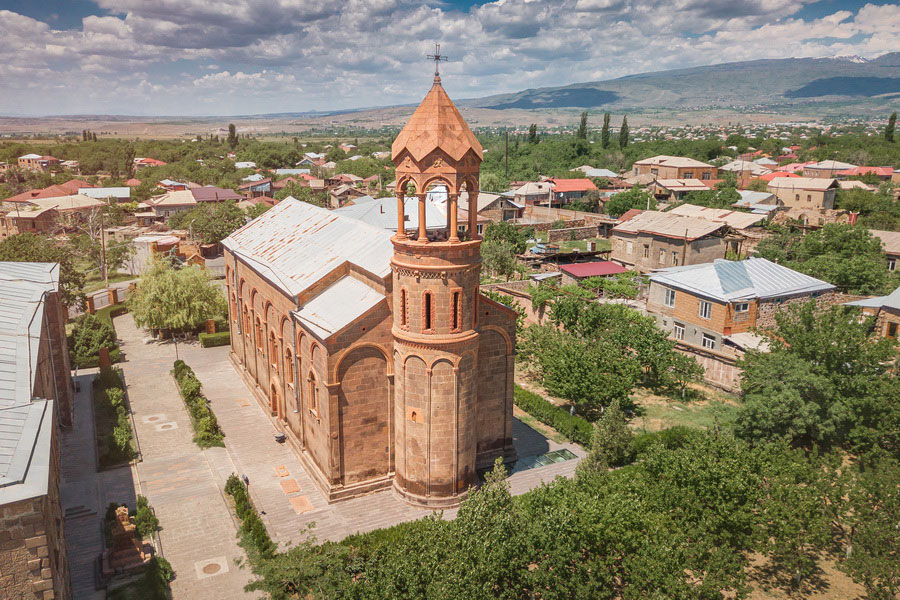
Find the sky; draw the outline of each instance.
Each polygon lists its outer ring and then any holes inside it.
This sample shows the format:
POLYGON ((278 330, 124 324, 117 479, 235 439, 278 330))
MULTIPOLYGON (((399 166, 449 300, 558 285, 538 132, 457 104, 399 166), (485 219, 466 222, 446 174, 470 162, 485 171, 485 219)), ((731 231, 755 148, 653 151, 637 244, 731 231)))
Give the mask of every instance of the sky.
POLYGON ((900 5, 896 1, 812 0, 501 0, 494 2, 461 0, 0 0, 0 115, 112 114, 135 115, 234 115, 331 110, 416 103, 430 87, 432 67, 425 58, 438 42, 450 60, 441 66, 443 84, 453 98, 471 98, 526 89, 606 79, 637 73, 762 58, 857 56, 872 58, 900 49, 900 5))

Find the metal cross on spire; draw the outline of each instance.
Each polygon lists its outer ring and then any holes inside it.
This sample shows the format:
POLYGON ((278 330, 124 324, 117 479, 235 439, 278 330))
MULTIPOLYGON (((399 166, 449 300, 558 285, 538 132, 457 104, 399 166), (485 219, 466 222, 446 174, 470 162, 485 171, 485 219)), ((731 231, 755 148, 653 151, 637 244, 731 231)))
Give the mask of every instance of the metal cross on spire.
POLYGON ((448 62, 448 57, 440 54, 440 44, 435 43, 435 50, 434 54, 426 55, 427 59, 435 61, 435 78, 439 78, 439 65, 441 61, 448 62))

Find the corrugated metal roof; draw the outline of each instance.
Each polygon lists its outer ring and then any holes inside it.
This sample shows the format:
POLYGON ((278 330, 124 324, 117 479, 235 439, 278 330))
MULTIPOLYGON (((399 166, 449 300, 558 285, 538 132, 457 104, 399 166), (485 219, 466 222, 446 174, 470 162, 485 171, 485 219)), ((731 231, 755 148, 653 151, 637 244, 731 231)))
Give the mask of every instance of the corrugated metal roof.
POLYGON ((656 211, 643 211, 613 228, 613 232, 619 232, 635 234, 640 233, 646 233, 680 239, 694 240, 713 233, 726 226, 724 223, 715 223, 704 218, 681 215, 656 211))
POLYGON ((689 204, 683 204, 672 209, 667 213, 689 216, 700 217, 716 223, 724 223, 736 229, 744 229, 758 224, 766 219, 765 215, 755 214, 724 209, 706 207, 689 204))
POLYGON ((874 308, 885 308, 900 309, 900 287, 899 287, 887 296, 876 297, 845 303, 846 306, 854 306, 874 308))
POLYGON ((296 296, 344 262, 349 262, 379 277, 386 277, 390 272, 390 259, 393 254, 390 231, 370 225, 358 220, 288 197, 222 241, 224 246, 249 264, 269 281, 290 296, 296 296))
MULTIPOLYGON (((397 197, 389 197, 365 200, 366 196, 355 200, 354 204, 335 209, 332 213, 359 220, 369 225, 391 231, 397 231, 397 197)), ((426 229, 441 229, 446 227, 447 220, 445 215, 433 201, 426 201, 426 229)), ((405 225, 407 230, 414 230, 418 228, 418 200, 414 197, 405 199, 404 208, 405 225)))
POLYGON ((730 261, 718 259, 711 263, 662 269, 650 276, 651 281, 723 302, 752 299, 767 299, 834 290, 833 285, 761 258, 750 258, 742 261, 730 261))
MULTIPOLYGON (((22 489, 13 489, 26 481, 30 471, 39 472, 48 469, 49 454, 45 451, 36 454, 36 443, 42 428, 50 419, 46 409, 49 403, 45 401, 34 401, 32 397, 37 370, 37 360, 43 323, 44 293, 58 289, 59 269, 58 264, 44 263, 0 262, 0 504, 22 498, 22 489)), ((46 478, 37 477, 38 488, 42 480, 45 490, 46 478)))
POLYGON ((384 295, 354 277, 348 275, 341 278, 305 304, 299 310, 292 312, 310 331, 324 340, 340 330, 385 299, 384 295))
POLYGON ((703 167, 710 168, 713 166, 691 158, 663 155, 657 156, 633 162, 634 165, 658 165, 672 167, 703 167))
POLYGON ((129 198, 131 194, 131 188, 127 187, 107 187, 103 188, 90 187, 86 188, 78 188, 78 194, 97 199, 118 198, 129 198))

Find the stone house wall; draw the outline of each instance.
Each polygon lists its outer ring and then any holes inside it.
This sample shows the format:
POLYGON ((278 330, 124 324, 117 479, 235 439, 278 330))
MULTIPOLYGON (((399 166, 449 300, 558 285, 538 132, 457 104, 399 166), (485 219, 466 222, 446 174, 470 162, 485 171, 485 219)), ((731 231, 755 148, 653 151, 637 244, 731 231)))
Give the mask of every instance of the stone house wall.
POLYGON ((575 227, 560 229, 549 230, 547 240, 552 243, 566 241, 589 239, 599 237, 600 231, 598 225, 588 225, 581 227, 575 227))

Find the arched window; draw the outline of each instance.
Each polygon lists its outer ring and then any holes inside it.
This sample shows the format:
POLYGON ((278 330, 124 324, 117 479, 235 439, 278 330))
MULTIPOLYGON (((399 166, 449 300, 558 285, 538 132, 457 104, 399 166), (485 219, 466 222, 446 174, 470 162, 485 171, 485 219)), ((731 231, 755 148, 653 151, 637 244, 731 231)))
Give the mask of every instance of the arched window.
POLYGON ((422 306, 423 314, 422 316, 423 320, 423 324, 422 328, 424 332, 430 332, 433 330, 434 320, 434 305, 432 293, 429 291, 425 291, 423 295, 423 302, 422 306))
POLYGON ((287 384, 294 384, 294 372, 293 355, 290 348, 286 348, 285 351, 285 369, 284 367, 285 380, 287 384))
POLYGON ((401 327, 408 327, 408 320, 409 316, 408 309, 408 294, 407 289, 403 288, 400 293, 400 304, 399 308, 400 314, 400 321, 401 327))
POLYGON ((274 331, 269 333, 269 359, 272 365, 276 372, 278 371, 278 358, 277 343, 274 331))
POLYGON ((256 317, 255 323, 256 329, 256 341, 257 347, 260 352, 264 350, 264 334, 263 329, 260 318, 256 317))
POLYGON ((318 391, 315 374, 310 370, 308 377, 308 406, 310 411, 317 413, 318 411, 318 391))
POLYGON ((459 331, 461 327, 461 292, 454 290, 452 298, 452 313, 451 317, 452 323, 452 331, 459 331))
POLYGON ((249 338, 251 330, 251 325, 249 313, 246 303, 243 307, 243 314, 244 332, 245 336, 249 338))
POLYGON ((237 301, 236 297, 233 292, 231 295, 231 302, 230 306, 231 310, 231 315, 233 322, 237 323, 239 319, 239 313, 237 301))

